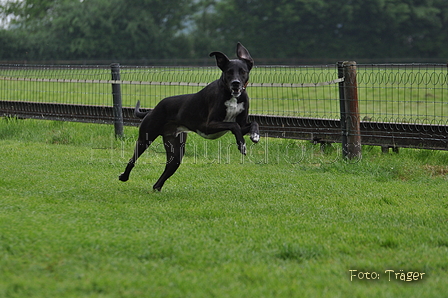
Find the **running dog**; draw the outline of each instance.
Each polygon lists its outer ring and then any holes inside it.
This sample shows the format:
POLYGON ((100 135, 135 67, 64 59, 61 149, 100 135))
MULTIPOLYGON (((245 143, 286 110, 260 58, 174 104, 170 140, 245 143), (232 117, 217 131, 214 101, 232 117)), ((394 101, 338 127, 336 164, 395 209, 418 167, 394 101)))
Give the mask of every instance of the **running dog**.
POLYGON ((258 123, 254 122, 248 122, 249 100, 246 90, 249 78, 249 73, 253 66, 254 62, 248 51, 242 44, 237 43, 237 59, 230 60, 226 55, 220 52, 213 52, 209 55, 215 57, 217 65, 222 71, 221 77, 205 87, 198 93, 168 97, 159 102, 152 111, 145 113, 140 111, 140 101, 135 108, 135 115, 143 120, 140 126, 138 139, 135 147, 134 154, 128 163, 125 170, 118 178, 122 181, 127 181, 136 161, 158 136, 162 136, 167 158, 165 170, 153 187, 154 190, 160 191, 167 179, 173 175, 180 165, 184 154, 187 132, 192 131, 207 139, 216 139, 230 131, 235 136, 238 149, 242 154, 246 156, 246 145, 243 136, 250 132, 250 139, 256 144, 260 139, 258 123))

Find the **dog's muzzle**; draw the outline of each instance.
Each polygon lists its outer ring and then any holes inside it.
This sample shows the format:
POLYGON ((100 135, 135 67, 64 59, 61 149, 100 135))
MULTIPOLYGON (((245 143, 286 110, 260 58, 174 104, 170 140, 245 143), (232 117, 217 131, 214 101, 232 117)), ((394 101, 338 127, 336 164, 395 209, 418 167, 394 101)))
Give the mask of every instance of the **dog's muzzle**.
POLYGON ((232 95, 232 96, 236 98, 240 96, 244 90, 245 89, 241 82, 237 80, 231 82, 230 87, 232 95))

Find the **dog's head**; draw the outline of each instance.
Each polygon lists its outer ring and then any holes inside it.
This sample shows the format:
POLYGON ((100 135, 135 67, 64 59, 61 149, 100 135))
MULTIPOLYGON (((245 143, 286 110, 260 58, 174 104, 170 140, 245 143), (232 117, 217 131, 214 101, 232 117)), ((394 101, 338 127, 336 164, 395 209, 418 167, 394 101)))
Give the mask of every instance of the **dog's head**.
POLYGON ((233 97, 238 98, 242 93, 245 89, 247 83, 249 79, 249 73, 253 66, 254 62, 247 49, 239 42, 237 45, 237 55, 238 59, 234 59, 230 60, 226 55, 221 52, 212 52, 209 56, 215 56, 217 65, 223 72, 222 77, 225 83, 233 97))

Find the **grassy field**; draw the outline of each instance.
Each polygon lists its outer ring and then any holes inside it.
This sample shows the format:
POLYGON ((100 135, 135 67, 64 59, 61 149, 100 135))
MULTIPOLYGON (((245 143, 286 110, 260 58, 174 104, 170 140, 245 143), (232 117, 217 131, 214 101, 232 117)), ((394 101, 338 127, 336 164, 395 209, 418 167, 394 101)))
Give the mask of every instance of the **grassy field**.
POLYGON ((185 162, 160 193, 149 191, 163 169, 164 154, 160 144, 154 144, 142 158, 127 183, 120 183, 117 178, 131 154, 137 128, 127 127, 125 140, 115 140, 111 126, 30 120, 0 119, 1 172, 0 181, 0 297, 444 297, 448 291, 448 183, 448 152, 402 149, 399 154, 381 154, 379 148, 363 147, 363 159, 353 163, 342 161, 337 144, 322 151, 309 143, 288 140, 264 139, 256 146, 251 146, 247 158, 241 158, 231 136, 225 136, 219 141, 206 141, 190 134, 185 162))
MULTIPOLYGON (((365 118, 377 121, 419 123, 441 123, 446 125, 447 107, 448 74, 445 66, 376 67, 362 65, 358 67, 358 94, 361 119, 365 118)), ((307 117, 339 119, 339 92, 337 83, 327 86, 300 88, 287 87, 288 84, 312 84, 337 80, 337 69, 333 64, 328 66, 290 67, 255 67, 251 73, 250 83, 261 84, 284 83, 285 87, 262 87, 249 85, 248 90, 251 100, 251 113, 258 114, 307 117)), ((48 68, 10 69, 0 69, 0 77, 61 80, 57 82, 19 81, 0 80, 0 99, 11 100, 98 105, 112 105, 111 84, 86 83, 85 80, 111 80, 110 68, 65 68, 59 69, 48 68)), ((122 84, 122 97, 124 106, 134 106, 139 99, 142 103, 142 107, 152 108, 163 98, 168 96, 198 92, 202 86, 176 86, 176 82, 199 83, 210 83, 221 76, 218 67, 203 68, 191 67, 121 67, 121 79, 125 81, 138 82, 173 82, 171 86, 122 84)))

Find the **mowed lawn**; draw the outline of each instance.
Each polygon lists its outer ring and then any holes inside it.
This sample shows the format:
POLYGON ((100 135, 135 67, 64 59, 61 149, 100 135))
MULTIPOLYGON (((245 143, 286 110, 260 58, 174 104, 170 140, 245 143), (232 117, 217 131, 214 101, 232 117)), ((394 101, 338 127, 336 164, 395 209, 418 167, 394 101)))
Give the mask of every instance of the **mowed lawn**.
POLYGON ((126 140, 114 140, 112 126, 28 120, 0 119, 0 284, 0 297, 446 297, 448 288, 448 152, 402 149, 399 154, 382 154, 380 148, 364 147, 362 160, 351 163, 341 160, 337 144, 323 152, 306 142, 263 138, 257 146, 250 146, 248 156, 241 160, 232 135, 226 136, 219 141, 205 141, 190 133, 185 162, 159 193, 152 192, 152 186, 163 171, 164 154, 160 143, 147 150, 126 184, 117 180, 132 152, 137 128, 126 127, 126 140))

